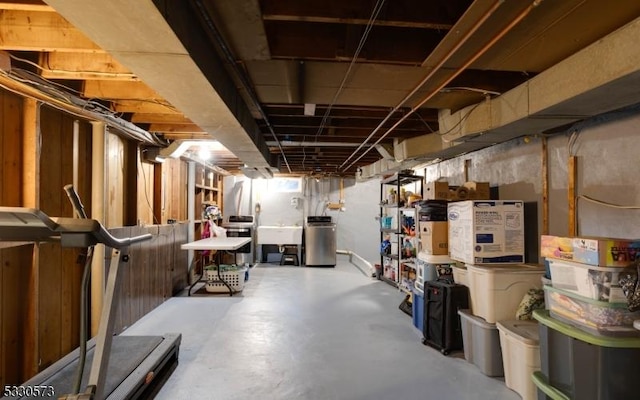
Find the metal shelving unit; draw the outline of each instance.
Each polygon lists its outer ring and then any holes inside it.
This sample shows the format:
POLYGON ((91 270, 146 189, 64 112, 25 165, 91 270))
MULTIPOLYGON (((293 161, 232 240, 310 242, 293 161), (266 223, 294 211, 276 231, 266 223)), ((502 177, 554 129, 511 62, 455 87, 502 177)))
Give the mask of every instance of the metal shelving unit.
POLYGON ((403 173, 399 173, 381 181, 380 196, 380 211, 379 216, 381 225, 380 232, 380 244, 388 237, 392 251, 388 253, 380 252, 382 270, 379 279, 410 294, 410 282, 415 279, 415 252, 418 245, 415 233, 416 209, 412 207, 405 207, 405 199, 401 198, 404 190, 422 196, 423 192, 423 177, 421 176, 403 173), (404 223, 408 218, 413 218, 414 224, 413 232, 406 232, 404 223), (404 252, 404 244, 408 240, 414 250, 408 258, 404 252), (384 226, 390 221, 390 226, 384 226), (403 284, 403 281, 409 283, 409 285, 403 284))

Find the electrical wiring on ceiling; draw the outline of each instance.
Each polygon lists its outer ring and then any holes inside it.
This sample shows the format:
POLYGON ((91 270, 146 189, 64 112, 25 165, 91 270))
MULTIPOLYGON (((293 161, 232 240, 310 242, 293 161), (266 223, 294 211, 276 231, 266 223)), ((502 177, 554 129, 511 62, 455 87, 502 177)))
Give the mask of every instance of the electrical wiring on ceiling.
POLYGON ((325 127, 333 106, 334 106, 346 83, 351 74, 351 72, 367 40, 369 34, 386 0, 377 0, 358 45, 345 74, 340 84, 326 110, 316 133, 314 140, 317 142, 318 137, 325 127))

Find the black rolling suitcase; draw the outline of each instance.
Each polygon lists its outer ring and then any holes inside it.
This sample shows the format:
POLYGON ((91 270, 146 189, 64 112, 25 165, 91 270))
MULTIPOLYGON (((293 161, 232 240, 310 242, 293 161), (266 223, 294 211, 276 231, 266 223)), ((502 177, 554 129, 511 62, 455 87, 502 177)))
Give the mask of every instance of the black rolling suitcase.
POLYGON ((424 291, 424 310, 423 333, 422 343, 440 350, 443 354, 447 355, 451 351, 463 349, 462 335, 460 318, 458 314, 458 309, 469 309, 469 294, 466 286, 439 280, 441 281, 429 281, 425 282, 424 291))

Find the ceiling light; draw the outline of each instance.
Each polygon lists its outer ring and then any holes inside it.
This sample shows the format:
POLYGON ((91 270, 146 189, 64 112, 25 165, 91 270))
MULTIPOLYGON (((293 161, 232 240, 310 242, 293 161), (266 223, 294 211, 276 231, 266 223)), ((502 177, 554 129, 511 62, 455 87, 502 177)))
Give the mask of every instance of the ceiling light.
POLYGON ((194 146, 205 146, 211 150, 225 150, 225 147, 218 141, 214 141, 182 140, 184 141, 177 140, 172 143, 167 147, 160 150, 160 155, 164 157, 174 158, 178 158, 187 151, 190 147, 194 146))
POLYGON ((204 146, 202 146, 198 151, 198 157, 204 161, 206 161, 210 159, 212 155, 210 150, 208 147, 204 146))

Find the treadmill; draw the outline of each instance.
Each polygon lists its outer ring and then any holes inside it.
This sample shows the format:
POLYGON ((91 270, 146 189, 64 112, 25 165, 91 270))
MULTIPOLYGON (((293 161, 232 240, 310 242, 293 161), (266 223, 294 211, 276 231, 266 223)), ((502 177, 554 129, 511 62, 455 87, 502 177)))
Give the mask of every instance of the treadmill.
POLYGON ((38 209, 15 207, 0 207, 0 241, 32 242, 59 241, 62 247, 85 248, 89 250, 83 278, 83 290, 88 287, 88 269, 93 247, 97 244, 103 244, 112 251, 104 256, 111 259, 106 285, 98 335, 86 342, 86 335, 81 334, 80 347, 21 385, 24 392, 3 399, 47 399, 56 398, 70 400, 115 400, 152 398, 177 365, 181 335, 177 333, 168 333, 161 336, 140 336, 112 335, 119 298, 120 275, 118 271, 130 261, 129 249, 131 245, 151 239, 151 234, 125 238, 114 238, 98 221, 87 218, 79 198, 72 186, 68 185, 64 188, 80 218, 50 217, 38 209), (81 364, 83 373, 79 374, 81 364))

